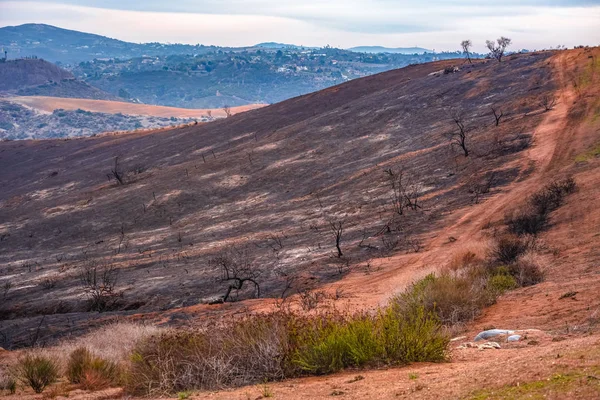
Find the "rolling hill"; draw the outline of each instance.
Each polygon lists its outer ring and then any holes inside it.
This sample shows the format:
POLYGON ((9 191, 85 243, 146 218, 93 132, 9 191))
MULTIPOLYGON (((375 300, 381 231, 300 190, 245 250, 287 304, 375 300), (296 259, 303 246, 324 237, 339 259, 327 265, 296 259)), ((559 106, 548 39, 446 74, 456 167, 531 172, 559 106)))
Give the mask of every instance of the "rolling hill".
MULTIPOLYGON (((0 28, 0 47, 7 49, 9 59, 27 56, 35 56, 59 63, 75 75, 78 79, 124 100, 156 105, 201 109, 211 109, 261 103, 273 103, 319 90, 354 79, 412 64, 459 57, 461 53, 453 52, 417 54, 413 51, 409 54, 390 52, 376 54, 371 51, 364 53, 328 47, 314 48, 275 43, 262 43, 255 46, 232 48, 211 46, 151 43, 142 44, 130 43, 91 34, 67 30, 47 25, 27 24, 21 26, 0 28)), ((25 94, 48 96, 49 88, 25 94)))
POLYGON ((39 95, 58 97, 83 98, 107 100, 114 100, 118 97, 109 94, 82 81, 76 79, 72 73, 42 59, 16 59, 0 63, 0 92, 22 95, 22 96, 39 95))
MULTIPOLYGON (((273 384, 275 393, 284 398, 329 398, 333 393, 351 398, 486 398, 486 394, 532 390, 594 398, 597 387, 598 344, 599 277, 600 163, 598 155, 599 48, 515 54, 500 62, 449 60, 411 66, 366 77, 210 123, 158 131, 66 140, 0 142, 0 273, 6 289, 0 315, 0 346, 10 348, 51 343, 66 334, 78 334, 116 319, 166 326, 202 328, 230 318, 273 309, 285 312, 282 298, 295 298, 321 290, 331 300, 324 307, 369 311, 418 279, 450 266, 458 258, 485 257, 512 215, 523 208, 530 196, 558 178, 573 177, 577 189, 548 215, 549 224, 535 239, 527 256, 543 266, 545 281, 506 292, 474 322, 465 323, 458 332, 471 337, 485 327, 530 329, 528 338, 512 347, 502 342, 502 350, 450 349, 451 363, 422 364, 357 373, 353 370, 329 377, 314 377, 273 384), (108 265, 118 271, 118 298, 106 313, 89 312, 81 284, 81 270, 108 265), (229 288, 217 260, 235 250, 260 286, 260 296, 252 285, 234 291, 231 301, 217 305, 229 288), (404 176, 411 207, 394 211, 394 191, 388 176, 404 176), (462 131, 464 149, 455 144, 462 131)), ((257 389, 250 386, 235 390, 197 394, 205 397, 246 398, 257 389)))
POLYGON ((51 25, 30 23, 17 26, 8 26, 0 28, 0 46, 9 52, 9 58, 18 58, 36 56, 54 62, 58 62, 66 64, 76 64, 80 62, 106 57, 111 58, 129 58, 147 55, 192 54, 201 52, 211 48, 210 46, 166 45, 157 43, 139 44, 126 42, 99 35, 60 28, 51 25))

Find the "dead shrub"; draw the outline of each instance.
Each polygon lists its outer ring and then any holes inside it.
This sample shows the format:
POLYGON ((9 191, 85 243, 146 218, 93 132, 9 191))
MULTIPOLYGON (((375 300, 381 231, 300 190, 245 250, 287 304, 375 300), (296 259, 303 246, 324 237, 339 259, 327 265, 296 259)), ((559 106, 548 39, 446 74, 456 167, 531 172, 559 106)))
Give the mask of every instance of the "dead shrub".
POLYGON ((510 232, 519 235, 536 235, 547 227, 550 212, 554 211, 562 205, 566 195, 573 193, 576 189, 576 181, 571 177, 561 180, 555 180, 530 197, 523 211, 518 212, 511 216, 506 218, 506 222, 510 232))
POLYGON ((506 265, 513 263, 530 248, 530 242, 515 235, 506 234, 497 238, 492 245, 490 252, 490 256, 494 262, 506 265))
POLYGON ((447 267, 451 271, 458 271, 462 269, 467 268, 481 264, 482 262, 481 258, 476 255, 473 251, 469 250, 464 250, 464 251, 456 253, 452 258, 450 262, 447 267))
POLYGON ((506 223, 510 232, 517 235, 527 235, 525 234, 533 235, 537 234, 545 229, 547 225, 547 214, 539 214, 530 208, 528 208, 523 211, 516 212, 516 213, 506 219, 506 223))
POLYGON ((5 373, 1 370, 0 371, 0 391, 4 390, 9 392, 10 394, 14 394, 16 391, 17 382, 16 381, 13 377, 5 373))
POLYGON ((530 257, 524 257, 508 267, 511 275, 514 277, 519 286, 525 287, 534 285, 543 281, 545 276, 544 272, 536 261, 530 257))
POLYGON ((135 348, 127 381, 128 392, 151 395, 166 394, 195 389, 215 389, 230 386, 236 386, 278 379, 285 377, 285 352, 288 347, 285 327, 288 321, 285 312, 276 314, 255 316, 220 327, 213 328, 208 331, 169 331, 141 341, 135 348))
POLYGON ((541 97, 539 101, 539 104, 543 107, 545 111, 549 111, 553 109, 557 102, 556 98, 554 96, 548 95, 546 94, 541 97))
POLYGON ((321 302, 326 299, 327 295, 324 291, 320 291, 312 290, 305 289, 299 293, 299 303, 301 307, 305 311, 309 311, 314 309, 318 307, 321 302))
POLYGON ((101 312, 114 310, 118 305, 118 301, 122 294, 116 290, 117 284, 118 270, 114 264, 109 263, 105 264, 92 260, 88 260, 80 267, 79 276, 84 293, 88 296, 89 302, 89 311, 96 311, 101 312))

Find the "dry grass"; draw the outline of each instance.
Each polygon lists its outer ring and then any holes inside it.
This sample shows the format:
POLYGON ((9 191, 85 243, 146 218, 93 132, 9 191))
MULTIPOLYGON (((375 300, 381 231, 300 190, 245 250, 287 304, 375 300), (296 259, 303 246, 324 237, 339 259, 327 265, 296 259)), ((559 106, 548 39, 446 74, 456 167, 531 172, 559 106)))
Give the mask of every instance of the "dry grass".
POLYGON ((69 355, 79 348, 85 348, 89 350, 91 354, 117 364, 127 360, 132 350, 138 342, 144 338, 161 332, 162 329, 154 326, 122 322, 107 325, 79 338, 63 342, 57 346, 45 350, 43 351, 59 360, 62 366, 67 366, 69 355))
POLYGON ((16 390, 16 381, 13 376, 12 376, 8 373, 0 369, 0 392, 5 391, 6 391, 10 394, 14 394, 16 390))

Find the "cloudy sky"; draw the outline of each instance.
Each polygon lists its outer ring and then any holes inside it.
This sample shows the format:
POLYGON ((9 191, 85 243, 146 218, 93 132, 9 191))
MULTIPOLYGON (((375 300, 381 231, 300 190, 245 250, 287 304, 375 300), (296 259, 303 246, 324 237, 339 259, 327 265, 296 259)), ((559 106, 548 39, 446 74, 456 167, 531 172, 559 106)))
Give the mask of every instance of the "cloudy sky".
POLYGON ((485 40, 503 35, 513 38, 514 48, 540 49, 563 45, 572 46, 581 44, 600 45, 600 0, 504 0, 500 2, 469 0, 252 0, 68 0, 14 1, 0 0, 0 26, 16 25, 30 22, 45 23, 65 28, 100 34, 119 39, 136 42, 150 41, 212 44, 227 46, 243 46, 269 41, 274 41, 310 46, 330 45, 345 48, 362 45, 379 45, 391 47, 419 46, 437 50, 456 50, 461 40, 468 38, 472 40, 476 50, 483 51, 485 40))

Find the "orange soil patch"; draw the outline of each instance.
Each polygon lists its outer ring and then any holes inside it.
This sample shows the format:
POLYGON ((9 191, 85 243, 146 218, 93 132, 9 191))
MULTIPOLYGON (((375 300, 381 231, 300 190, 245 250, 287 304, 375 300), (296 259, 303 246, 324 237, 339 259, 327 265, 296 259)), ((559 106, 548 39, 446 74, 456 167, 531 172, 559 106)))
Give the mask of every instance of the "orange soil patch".
MULTIPOLYGON (((160 117, 195 118, 199 118, 203 116, 207 116, 209 111, 211 112, 213 117, 225 117, 226 115, 223 109, 190 109, 171 107, 103 100, 98 100, 71 98, 64 98, 41 96, 18 96, 16 97, 10 97, 9 100, 23 105, 47 112, 52 112, 57 109, 74 110, 81 109, 85 111, 107 113, 111 114, 118 113, 130 115, 142 115, 160 117)), ((266 106, 266 104, 253 104, 231 108, 232 115, 266 106)))

